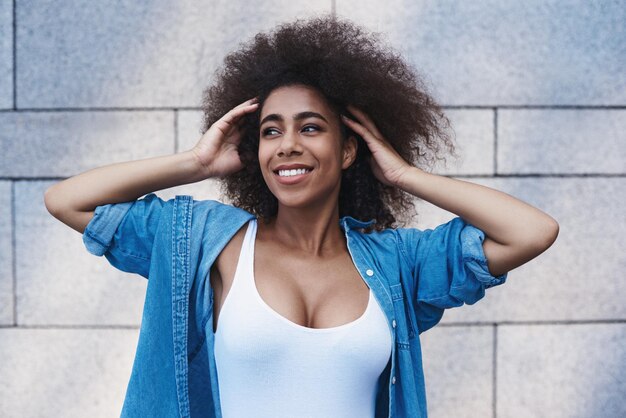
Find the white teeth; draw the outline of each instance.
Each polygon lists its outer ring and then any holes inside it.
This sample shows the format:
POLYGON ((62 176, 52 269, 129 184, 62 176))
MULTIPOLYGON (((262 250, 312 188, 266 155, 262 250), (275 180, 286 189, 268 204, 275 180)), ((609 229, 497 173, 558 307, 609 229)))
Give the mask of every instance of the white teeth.
POLYGON ((278 172, 279 176, 284 177, 294 176, 297 175, 304 174, 310 171, 311 170, 307 169, 302 168, 300 169, 282 170, 278 170, 278 172))

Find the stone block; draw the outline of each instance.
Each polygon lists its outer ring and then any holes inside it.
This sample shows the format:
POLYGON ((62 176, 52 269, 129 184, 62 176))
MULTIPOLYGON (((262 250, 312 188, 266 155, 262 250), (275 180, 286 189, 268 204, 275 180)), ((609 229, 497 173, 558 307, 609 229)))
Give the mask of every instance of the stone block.
POLYGON ((588 110, 570 109, 519 109, 513 110, 503 109, 498 112, 498 174, 622 174, 626 173, 626 143, 623 136, 626 131, 626 111, 615 109, 611 110, 601 109, 588 110))
POLYGON ((181 152, 192 149, 198 142, 202 136, 203 132, 201 132, 203 118, 203 114, 201 110, 181 110, 177 112, 177 151, 181 152))
POLYGON ((497 381, 497 417, 504 418, 528 417, 575 418, 600 417, 626 417, 626 404, 623 397, 626 392, 626 381, 624 377, 626 370, 626 323, 608 324, 580 324, 512 326, 498 326, 497 381))
POLYGON ((336 3, 336 13, 378 32, 422 74, 438 100, 447 105, 623 105, 626 100, 626 83, 623 23, 625 16, 623 4, 618 1, 608 1, 601 4, 580 0, 564 3, 557 0, 535 0, 520 2, 506 2, 491 0, 475 2, 458 0, 445 2, 389 0, 383 6, 376 0, 343 0, 336 3))
POLYGON ((448 109, 444 111, 450 120, 453 135, 455 139, 457 152, 459 156, 458 160, 450 157, 446 165, 439 163, 435 166, 433 172, 438 174, 449 175, 490 175, 494 173, 494 118, 492 110, 474 109, 448 109))
POLYGON ((48 181, 18 181, 15 186, 16 232, 17 319, 18 325, 131 325, 136 326, 140 321, 147 282, 143 277, 117 270, 103 257, 96 257, 89 253, 84 246, 81 234, 60 222, 47 212, 43 199, 45 190, 53 183, 48 181))
POLYGON ((37 418, 58 417, 70 418, 119 416, 131 371, 134 353, 138 338, 138 329, 0 329, 0 395, 0 416, 37 418))
POLYGON ((174 129, 173 112, 161 111, 149 111, 125 112, 119 111, 55 112, 34 112, 0 113, 0 145, 3 151, 0 155, 0 176, 41 177, 68 177, 103 165, 170 154, 174 152, 174 129))
MULTIPOLYGON (((202 112, 198 110, 182 110, 177 112, 177 151, 180 152, 190 150, 195 146, 202 136, 201 128, 202 124, 202 112)), ((196 200, 217 200, 224 201, 221 195, 219 179, 213 178, 199 182, 170 188, 157 193, 162 199, 169 199, 181 194, 190 195, 196 200)))
POLYGON ((13 223, 11 182, 7 181, 0 181, 0 325, 8 325, 13 323, 14 319, 14 306, 13 299, 14 295, 13 282, 13 257, 12 234, 13 223))
POLYGON ((492 416, 493 394, 493 329, 489 326, 451 326, 449 327, 436 327, 420 335, 421 340, 426 387, 428 415, 433 418, 442 417, 485 417, 492 416))
POLYGON ((228 201, 221 195, 221 182, 217 179, 208 179, 203 181, 174 187, 157 191, 156 194, 164 200, 174 199, 176 195, 188 195, 192 196, 194 200, 217 200, 223 202, 228 201))
POLYGON ((48 1, 20 1, 17 5, 18 39, 18 107, 34 108, 103 107, 187 107, 200 105, 203 89, 210 84, 214 73, 226 54, 254 36, 257 32, 270 29, 278 23, 321 12, 331 12, 331 1, 313 2, 302 0, 285 0, 269 3, 240 0, 225 2, 188 0, 177 2, 175 7, 167 1, 111 3, 107 2, 90 2, 86 8, 84 3, 76 0, 60 2, 48 1))
POLYGON ((14 91, 13 78, 14 65, 13 58, 13 6, 11 1, 2 1, 0 4, 0 109, 9 109, 13 108, 13 95, 14 91))

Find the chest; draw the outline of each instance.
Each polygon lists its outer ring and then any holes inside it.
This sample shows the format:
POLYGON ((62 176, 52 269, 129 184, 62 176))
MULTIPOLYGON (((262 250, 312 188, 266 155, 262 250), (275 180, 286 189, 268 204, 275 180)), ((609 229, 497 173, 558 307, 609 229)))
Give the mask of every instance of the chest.
MULTIPOLYGON (((369 289, 354 265, 347 249, 337 252, 331 257, 310 257, 297 252, 258 243, 255 247, 253 262, 253 283, 259 295, 267 305, 277 313, 293 323, 310 328, 327 328, 339 326, 355 320, 363 314, 367 307, 369 299, 369 289)), ((219 313, 232 287, 239 259, 243 237, 235 236, 218 258, 211 271, 211 281, 214 291, 214 332, 219 325, 219 313)))

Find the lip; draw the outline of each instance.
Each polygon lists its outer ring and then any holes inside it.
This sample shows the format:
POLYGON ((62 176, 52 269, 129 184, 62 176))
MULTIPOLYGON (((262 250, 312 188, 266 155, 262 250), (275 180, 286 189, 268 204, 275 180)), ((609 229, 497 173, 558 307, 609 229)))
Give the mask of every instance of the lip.
POLYGON ((312 167, 302 164, 284 164, 276 167, 273 172, 277 180, 280 184, 287 185, 291 185, 299 183, 305 179, 313 171, 312 167), (293 176, 285 177, 281 177, 278 173, 279 170, 299 169, 300 168, 304 168, 310 170, 306 173, 293 176))
POLYGON ((312 170, 312 167, 304 164, 295 163, 293 164, 283 164, 276 167, 271 171, 277 173, 279 169, 280 170, 295 169, 303 168, 307 169, 312 170))

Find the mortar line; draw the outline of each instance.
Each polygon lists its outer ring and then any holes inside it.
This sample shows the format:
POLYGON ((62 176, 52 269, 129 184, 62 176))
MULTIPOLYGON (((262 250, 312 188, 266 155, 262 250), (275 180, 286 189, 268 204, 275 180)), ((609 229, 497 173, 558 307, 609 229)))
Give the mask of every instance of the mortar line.
POLYGON ((582 319, 580 320, 546 320, 534 321, 530 320, 510 321, 485 321, 463 322, 443 323, 439 323, 437 327, 456 327, 479 326, 489 326, 496 325, 500 326, 504 325, 511 326, 522 326, 535 325, 539 326, 546 325, 579 325, 602 324, 626 324, 626 319, 592 319, 586 320, 582 319))
MULTIPOLYGON (((193 110, 197 111, 202 109, 201 107, 189 106, 190 107, 180 106, 152 106, 130 107, 117 106, 105 107, 89 106, 87 107, 57 107, 35 108, 29 108, 23 107, 15 110, 16 113, 27 113, 65 112, 69 113, 72 112, 147 112, 145 111, 164 112, 175 110, 193 110)), ((13 112, 13 109, 0 109, 0 112, 13 112)))
POLYGON ((622 110, 626 109, 626 105, 561 105, 557 104, 551 105, 504 105, 500 104, 482 105, 470 105, 466 104, 454 105, 448 105, 442 104, 441 107, 445 109, 481 109, 488 110, 496 108, 502 109, 521 110, 527 109, 528 110, 622 110))
MULTIPOLYGON (((524 321, 514 322, 510 321, 496 322, 454 323, 437 324, 438 327, 466 327, 470 326, 491 327, 505 325, 517 325, 521 326, 534 325, 575 325, 598 324, 626 324, 626 319, 620 319, 616 320, 591 320, 569 321, 524 321)), ((139 329, 139 325, 131 325, 127 324, 123 325, 85 324, 50 324, 30 325, 22 324, 18 328, 33 329, 139 329)), ((0 325, 0 328, 12 328, 15 326, 10 324, 0 325)))
MULTIPOLYGON (((626 110, 626 105, 499 105, 440 105, 445 110, 480 110, 507 109, 516 110, 591 110, 626 110)), ((136 107, 112 106, 106 107, 88 106, 82 107, 57 107, 31 108, 25 107, 17 109, 0 109, 0 112, 7 112, 11 111, 20 112, 70 112, 93 111, 100 111, 104 112, 111 111, 171 111, 172 109, 197 111, 203 109, 198 106, 144 106, 136 107)))
POLYGON ((493 165, 494 175, 497 176, 498 174, 498 167, 497 163, 498 155, 498 108, 494 108, 493 110, 494 132, 494 137, 493 150, 494 154, 493 159, 493 165))
POLYGON ((174 119, 173 123, 174 135, 174 153, 178 153, 179 151, 179 140, 178 135, 179 113, 178 109, 174 109, 174 119))
POLYGON ((12 25, 13 36, 12 43, 12 48, 13 70, 12 76, 13 88, 13 110, 17 110, 17 56, 16 49, 17 39, 16 41, 17 33, 16 10, 17 4, 16 6, 17 0, 13 0, 12 5, 12 16, 13 20, 12 25))
MULTIPOLYGON (((69 324, 45 324, 25 325, 23 324, 19 326, 19 329, 88 329, 86 330, 92 329, 96 330, 103 329, 129 329, 136 330, 140 329, 140 325, 101 325, 95 324, 91 325, 69 324)), ((10 325, 0 325, 0 329, 9 328, 16 328, 10 325)))
POLYGON ((492 377, 492 412, 493 418, 497 418, 497 360, 498 338, 498 324, 496 323, 493 327, 493 340, 492 377))

